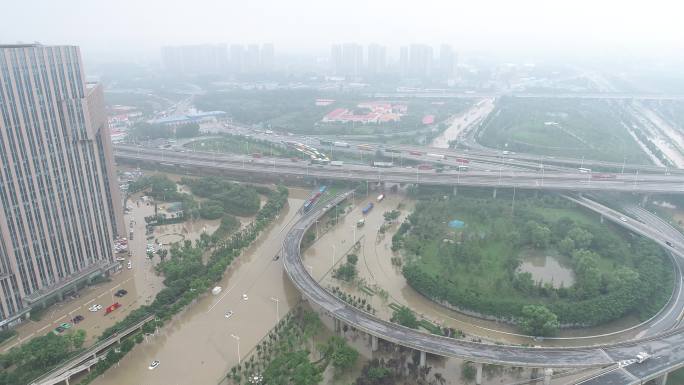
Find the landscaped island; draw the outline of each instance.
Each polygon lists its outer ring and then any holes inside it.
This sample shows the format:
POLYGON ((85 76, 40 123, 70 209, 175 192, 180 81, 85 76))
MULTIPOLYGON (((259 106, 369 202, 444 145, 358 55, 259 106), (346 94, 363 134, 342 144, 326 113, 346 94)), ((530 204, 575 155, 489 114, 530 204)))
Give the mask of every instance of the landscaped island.
POLYGON ((406 261, 402 271, 409 284, 424 295, 449 306, 518 324, 524 332, 535 335, 550 335, 560 326, 588 326, 602 324, 634 313, 643 319, 655 314, 666 302, 672 292, 673 276, 671 263, 662 249, 650 240, 629 233, 611 224, 601 224, 598 217, 583 211, 561 197, 553 195, 517 198, 514 203, 510 200, 484 199, 460 195, 447 198, 419 202, 414 211, 393 237, 393 249, 401 251, 406 261), (523 261, 540 256, 550 256, 560 261, 571 271, 572 279, 569 284, 534 278, 531 272, 523 270, 523 261))

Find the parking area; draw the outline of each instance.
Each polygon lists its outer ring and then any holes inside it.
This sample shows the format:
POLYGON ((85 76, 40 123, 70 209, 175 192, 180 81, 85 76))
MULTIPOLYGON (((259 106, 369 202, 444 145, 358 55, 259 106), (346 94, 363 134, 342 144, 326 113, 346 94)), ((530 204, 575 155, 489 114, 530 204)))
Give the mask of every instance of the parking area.
POLYGON ((98 283, 80 290, 76 296, 67 297, 62 301, 48 307, 39 321, 28 320, 15 328, 19 335, 0 345, 0 353, 5 353, 14 347, 24 343, 37 336, 51 333, 63 323, 69 323, 70 327, 62 333, 81 329, 86 331, 86 345, 92 344, 104 330, 123 318, 131 311, 144 304, 149 303, 163 286, 161 278, 154 273, 154 264, 159 261, 157 256, 153 261, 146 258, 145 222, 144 217, 152 214, 154 210, 152 205, 129 203, 130 211, 125 216, 127 226, 132 220, 134 237, 128 243, 131 253, 130 259, 127 253, 117 253, 116 257, 122 258, 120 270, 109 277, 109 281, 98 283), (107 313, 107 308, 116 303, 121 305, 107 313), (94 305, 100 305, 100 309, 94 312, 88 309, 94 305), (79 315, 84 319, 77 322, 72 321, 79 315), (121 292, 117 296, 119 290, 126 290, 126 295, 121 292))

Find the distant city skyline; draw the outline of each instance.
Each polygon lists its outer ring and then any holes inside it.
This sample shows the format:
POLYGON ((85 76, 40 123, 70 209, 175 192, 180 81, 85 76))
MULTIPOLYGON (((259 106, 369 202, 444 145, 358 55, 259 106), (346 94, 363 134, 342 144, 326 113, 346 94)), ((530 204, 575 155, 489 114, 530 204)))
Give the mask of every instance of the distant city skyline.
POLYGON ((45 44, 79 44, 88 57, 105 57, 114 59, 123 55, 153 55, 164 45, 209 44, 243 42, 273 42, 281 53, 328 53, 330 44, 354 41, 363 45, 377 43, 392 49, 408 44, 450 44, 458 51, 496 52, 509 54, 570 55, 606 55, 616 53, 656 53, 681 58, 684 53, 684 30, 680 26, 681 6, 676 3, 656 0, 647 4, 609 0, 598 2, 583 0, 550 4, 534 0, 452 3, 435 0, 406 3, 400 7, 388 0, 380 0, 370 3, 353 0, 338 7, 298 0, 287 2, 264 0, 218 3, 207 0, 187 1, 154 1, 136 2, 125 0, 116 3, 36 0, 31 2, 11 2, 3 5, 3 13, 10 16, 0 26, 0 35, 5 43, 40 41, 45 44), (71 25, 78 25, 89 32, 85 35, 71 25))

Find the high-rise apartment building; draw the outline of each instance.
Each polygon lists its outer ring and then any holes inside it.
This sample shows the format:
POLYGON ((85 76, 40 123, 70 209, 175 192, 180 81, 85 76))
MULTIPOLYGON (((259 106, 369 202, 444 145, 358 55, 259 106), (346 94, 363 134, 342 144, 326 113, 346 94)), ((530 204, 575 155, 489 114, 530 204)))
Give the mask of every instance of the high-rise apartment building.
POLYGON ((212 45, 206 44, 204 45, 169 46, 162 47, 162 63, 165 70, 172 73, 179 74, 199 75, 220 73, 225 69, 227 58, 227 48, 225 44, 212 45))
POLYGON ((422 44, 414 44, 410 46, 409 55, 409 69, 408 67, 409 76, 420 78, 425 78, 430 76, 431 74, 433 62, 433 50, 430 46, 422 44))
POLYGON ((267 43, 262 45, 261 52, 261 70, 265 72, 270 72, 274 71, 275 67, 275 51, 273 43, 267 43))
POLYGON ((118 234, 124 235, 125 231, 121 201, 113 168, 113 159, 101 85, 86 84, 79 48, 74 46, 46 46, 31 44, 27 45, 0 45, 0 326, 11 324, 35 307, 76 288, 98 275, 109 273, 119 267, 113 256, 113 238, 118 234))
POLYGON ((258 72, 260 69, 260 48, 258 44, 249 44, 245 53, 244 58, 244 71, 251 73, 258 72))
POLYGON ((333 45, 331 49, 331 60, 333 73, 336 75, 347 76, 356 76, 360 75, 363 65, 363 48, 361 45, 353 43, 347 43, 349 44, 337 45, 333 45))
POLYGON ((375 75, 380 74, 384 72, 386 68, 386 49, 384 46, 376 44, 371 44, 368 46, 367 57, 367 70, 369 74, 375 75))
POLYGON ((456 72, 457 56, 455 52, 451 46, 446 44, 440 46, 439 66, 438 71, 441 78, 445 80, 450 80, 454 78, 456 72))
POLYGON ((399 61, 399 74, 403 77, 408 76, 409 72, 409 47, 407 46, 401 46, 400 48, 399 61))

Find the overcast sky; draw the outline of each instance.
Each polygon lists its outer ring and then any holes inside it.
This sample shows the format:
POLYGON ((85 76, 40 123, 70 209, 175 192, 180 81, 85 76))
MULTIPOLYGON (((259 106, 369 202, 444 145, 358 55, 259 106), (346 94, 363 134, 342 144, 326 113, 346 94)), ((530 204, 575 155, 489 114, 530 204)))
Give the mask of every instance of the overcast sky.
POLYGON ((458 50, 491 52, 532 51, 600 52, 604 50, 649 51, 669 52, 681 55, 684 48, 683 6, 676 1, 586 0, 558 1, 511 0, 505 1, 481 0, 428 0, 412 1, 390 0, 240 0, 101 0, 2 0, 0 23, 0 42, 7 43, 39 41, 46 44, 76 44, 92 55, 98 53, 157 52, 160 45, 228 42, 233 43, 274 42, 277 51, 299 53, 310 51, 325 53, 332 42, 380 43, 393 47, 408 43, 451 44, 458 50))

